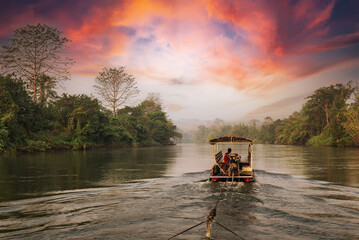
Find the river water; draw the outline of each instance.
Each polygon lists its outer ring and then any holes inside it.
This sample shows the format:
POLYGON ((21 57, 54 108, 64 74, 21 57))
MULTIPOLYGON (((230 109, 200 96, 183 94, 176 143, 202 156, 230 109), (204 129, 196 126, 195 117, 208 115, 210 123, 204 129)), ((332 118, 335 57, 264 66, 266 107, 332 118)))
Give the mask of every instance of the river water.
MULTIPOLYGON (((209 176, 211 164, 211 147, 207 144, 181 144, 176 146, 132 149, 104 150, 95 150, 84 152, 63 152, 0 156, 0 239, 166 239, 204 220, 219 199, 215 220, 246 239, 359 239, 359 149, 348 149, 325 147, 288 146, 274 145, 254 145, 253 152, 256 183, 209 183, 205 181, 209 176)), ((174 239, 205 239, 205 223, 174 239)), ((211 239, 239 239, 215 223, 211 230, 211 239)))

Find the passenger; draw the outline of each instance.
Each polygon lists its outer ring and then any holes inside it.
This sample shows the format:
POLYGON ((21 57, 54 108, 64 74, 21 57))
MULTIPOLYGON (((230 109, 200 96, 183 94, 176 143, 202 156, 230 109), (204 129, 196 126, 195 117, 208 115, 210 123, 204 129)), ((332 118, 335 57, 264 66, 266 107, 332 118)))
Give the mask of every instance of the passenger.
POLYGON ((231 148, 228 148, 228 149, 224 156, 224 162, 227 166, 229 163, 229 157, 228 156, 231 152, 231 148))

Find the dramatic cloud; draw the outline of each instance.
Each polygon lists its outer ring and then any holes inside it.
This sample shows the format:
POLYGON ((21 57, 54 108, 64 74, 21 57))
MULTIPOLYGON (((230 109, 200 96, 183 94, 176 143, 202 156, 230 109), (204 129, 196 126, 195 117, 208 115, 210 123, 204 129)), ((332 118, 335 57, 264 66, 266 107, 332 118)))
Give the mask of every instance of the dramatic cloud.
MULTIPOLYGON (((247 96, 262 95, 286 85, 296 83, 333 69, 358 67, 359 45, 359 2, 354 0, 319 0, 315 1, 261 0, 200 0, 196 1, 186 0, 125 0, 81 1, 15 0, 2 3, 0 18, 0 43, 4 42, 16 28, 29 24, 45 23, 63 30, 65 36, 72 40, 69 55, 77 61, 71 72, 76 76, 93 78, 103 66, 123 66, 142 81, 155 81, 172 86, 196 85, 200 83, 219 84, 225 88, 230 87, 247 96)), ((172 106, 173 111, 180 111, 181 107, 172 106)))
MULTIPOLYGON (((341 53, 337 56, 333 56, 328 63, 325 58, 328 51, 350 47, 359 43, 358 32, 358 25, 350 33, 338 34, 338 29, 332 29, 337 26, 331 22, 331 16, 335 6, 335 1, 229 1, 211 1, 208 5, 208 10, 210 15, 224 22, 230 22, 238 27, 237 34, 248 44, 249 48, 254 49, 251 54, 246 54, 245 59, 241 58, 231 46, 226 53, 232 53, 234 56, 233 67, 224 66, 219 73, 224 72, 228 69, 232 72, 233 80, 237 75, 237 82, 244 79, 254 79, 257 77, 269 76, 269 85, 275 87, 270 82, 281 77, 285 77, 285 82, 296 80, 301 77, 311 75, 323 70, 327 67, 334 67, 335 63, 340 64, 346 60, 341 53), (322 64, 318 63, 308 66, 308 61, 314 58, 322 64), (243 67, 242 63, 246 61, 249 67, 243 67), (257 71, 254 75, 252 70, 257 71), (286 63, 290 61, 290 66, 286 63)), ((353 56, 348 56, 347 60, 353 59, 353 56)), ((261 81, 254 81, 258 84, 262 85, 261 81)))

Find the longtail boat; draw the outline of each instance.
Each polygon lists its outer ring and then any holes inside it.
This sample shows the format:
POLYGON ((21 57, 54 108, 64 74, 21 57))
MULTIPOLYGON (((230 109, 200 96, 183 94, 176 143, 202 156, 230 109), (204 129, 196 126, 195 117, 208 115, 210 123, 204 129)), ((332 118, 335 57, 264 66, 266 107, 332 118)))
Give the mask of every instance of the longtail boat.
POLYGON ((219 181, 226 182, 224 181, 246 182, 250 182, 254 181, 254 174, 252 166, 253 162, 253 148, 252 150, 253 141, 247 138, 242 137, 230 136, 221 137, 210 139, 209 143, 212 145, 212 167, 210 176, 209 181, 215 182, 219 181), (235 146, 239 144, 248 144, 248 152, 241 153, 237 153, 235 147, 233 152, 230 147, 227 152, 224 156, 223 151, 224 146, 235 146))

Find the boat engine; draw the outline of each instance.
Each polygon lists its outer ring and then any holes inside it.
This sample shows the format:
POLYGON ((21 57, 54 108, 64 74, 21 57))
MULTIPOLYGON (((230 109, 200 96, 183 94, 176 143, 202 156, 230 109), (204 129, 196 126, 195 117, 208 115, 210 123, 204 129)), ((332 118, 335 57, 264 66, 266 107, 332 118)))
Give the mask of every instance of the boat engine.
POLYGON ((236 153, 232 153, 228 155, 229 159, 229 163, 231 164, 232 163, 238 164, 240 162, 240 158, 242 158, 236 153))

